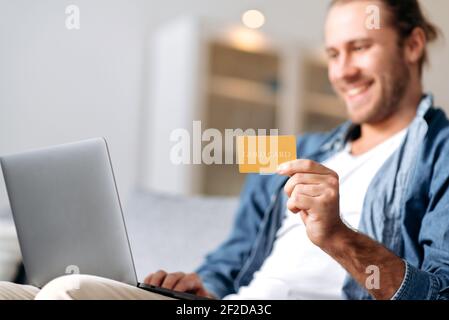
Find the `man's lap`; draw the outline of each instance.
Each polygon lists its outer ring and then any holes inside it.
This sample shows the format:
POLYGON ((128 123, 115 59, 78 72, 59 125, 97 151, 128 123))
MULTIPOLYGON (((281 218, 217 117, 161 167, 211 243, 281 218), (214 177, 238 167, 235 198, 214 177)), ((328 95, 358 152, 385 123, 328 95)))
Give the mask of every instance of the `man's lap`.
POLYGON ((50 282, 41 289, 31 286, 20 285, 8 282, 0 282, 0 299, 6 299, 11 300, 20 299, 29 300, 33 299, 40 300, 87 300, 91 299, 102 300, 168 300, 170 298, 126 284, 112 280, 95 276, 87 275, 67 275, 55 279, 50 282))

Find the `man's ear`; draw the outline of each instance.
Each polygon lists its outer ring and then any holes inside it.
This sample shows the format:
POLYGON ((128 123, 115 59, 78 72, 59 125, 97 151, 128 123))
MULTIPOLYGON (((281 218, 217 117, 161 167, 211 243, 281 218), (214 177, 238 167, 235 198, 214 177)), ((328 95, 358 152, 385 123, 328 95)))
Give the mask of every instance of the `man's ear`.
POLYGON ((423 29, 419 27, 416 27, 407 39, 405 45, 405 57, 407 62, 411 64, 415 64, 419 63, 425 53, 426 43, 427 42, 425 33, 423 29))

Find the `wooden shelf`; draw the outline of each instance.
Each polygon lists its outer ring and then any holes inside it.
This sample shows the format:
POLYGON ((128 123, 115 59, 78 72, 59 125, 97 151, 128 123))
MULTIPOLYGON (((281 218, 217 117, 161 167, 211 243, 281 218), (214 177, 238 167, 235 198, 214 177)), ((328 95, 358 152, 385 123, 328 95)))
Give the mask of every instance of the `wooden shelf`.
POLYGON ((241 79, 245 79, 260 82, 278 79, 279 62, 279 58, 277 54, 265 52, 249 52, 238 49, 228 45, 225 45, 212 42, 209 46, 209 74, 214 75, 228 77, 235 77, 241 79))
POLYGON ((277 102, 277 95, 267 84, 255 81, 231 77, 219 76, 211 76, 209 91, 211 94, 234 100, 238 100, 267 107, 275 107, 277 102))

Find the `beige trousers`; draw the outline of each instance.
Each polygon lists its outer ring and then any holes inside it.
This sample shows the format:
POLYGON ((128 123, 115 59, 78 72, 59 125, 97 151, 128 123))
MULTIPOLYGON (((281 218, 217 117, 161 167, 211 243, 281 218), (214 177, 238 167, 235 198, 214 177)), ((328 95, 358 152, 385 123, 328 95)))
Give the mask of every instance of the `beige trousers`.
POLYGON ((50 282, 40 290, 35 287, 27 285, 20 285, 8 282, 0 282, 0 300, 87 300, 91 299, 102 300, 170 300, 171 298, 154 293, 126 284, 112 280, 95 276, 85 275, 66 275, 58 278, 50 282))

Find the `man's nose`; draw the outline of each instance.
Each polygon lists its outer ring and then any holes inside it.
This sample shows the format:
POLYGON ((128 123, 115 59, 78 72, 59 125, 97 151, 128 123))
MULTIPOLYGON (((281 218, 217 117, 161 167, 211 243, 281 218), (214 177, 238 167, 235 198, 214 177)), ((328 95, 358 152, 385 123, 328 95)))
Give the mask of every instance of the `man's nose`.
POLYGON ((359 74, 360 69, 354 64, 354 62, 349 55, 341 55, 338 60, 331 67, 331 77, 336 80, 350 80, 356 78, 359 74))

